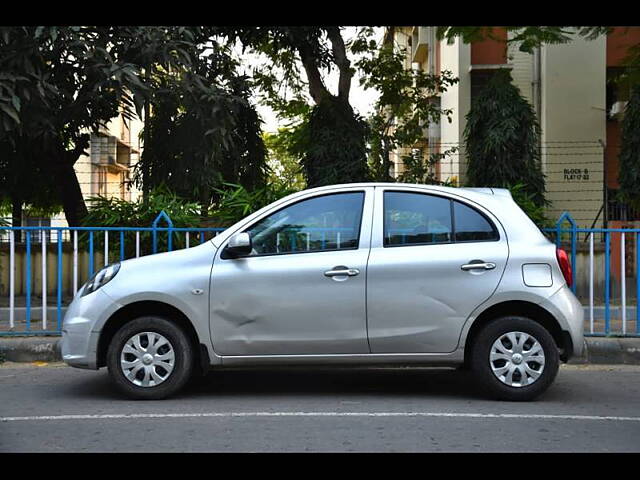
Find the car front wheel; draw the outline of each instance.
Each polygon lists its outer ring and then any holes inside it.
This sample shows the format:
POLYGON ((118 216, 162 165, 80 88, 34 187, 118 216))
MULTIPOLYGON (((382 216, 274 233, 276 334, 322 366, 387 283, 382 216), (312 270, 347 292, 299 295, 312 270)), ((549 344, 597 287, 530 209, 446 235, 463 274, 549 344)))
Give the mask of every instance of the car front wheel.
POLYGON ((557 374, 559 366, 558 349, 552 336, 545 328, 533 320, 523 317, 510 316, 494 320, 482 329, 473 343, 471 357, 471 367, 482 390, 493 398, 514 401, 525 401, 532 400, 544 392, 553 382, 557 374))
POLYGON ((193 353, 188 337, 182 329, 166 319, 158 317, 141 317, 128 322, 116 332, 110 344, 107 354, 107 365, 111 379, 120 392, 133 399, 144 399, 149 400, 165 398, 179 391, 189 379, 193 366, 193 353))

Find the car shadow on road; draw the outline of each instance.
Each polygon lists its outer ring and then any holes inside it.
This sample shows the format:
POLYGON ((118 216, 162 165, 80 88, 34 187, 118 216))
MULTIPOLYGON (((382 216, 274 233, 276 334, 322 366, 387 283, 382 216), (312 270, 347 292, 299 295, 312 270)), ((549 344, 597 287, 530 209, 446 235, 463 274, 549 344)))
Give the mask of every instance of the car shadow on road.
POLYGON ((272 368, 268 369, 227 370, 211 372, 206 376, 192 382, 184 392, 185 396, 237 396, 241 395, 260 396, 289 394, 294 395, 333 395, 338 394, 361 395, 398 395, 417 394, 438 397, 444 396, 453 397, 482 398, 472 381, 471 375, 467 372, 451 369, 401 368, 334 368, 330 369, 314 368, 272 368))
MULTIPOLYGON (((307 367, 293 368, 281 368, 240 369, 213 371, 202 377, 195 377, 174 399, 240 397, 245 396, 254 398, 262 396, 283 395, 307 396, 328 395, 369 395, 400 396, 410 394, 436 397, 483 398, 473 382, 471 373, 452 369, 412 368, 311 368, 307 367)), ((106 369, 73 379, 58 393, 64 396, 83 397, 87 399, 117 400, 125 400, 115 389, 111 383, 106 369)))

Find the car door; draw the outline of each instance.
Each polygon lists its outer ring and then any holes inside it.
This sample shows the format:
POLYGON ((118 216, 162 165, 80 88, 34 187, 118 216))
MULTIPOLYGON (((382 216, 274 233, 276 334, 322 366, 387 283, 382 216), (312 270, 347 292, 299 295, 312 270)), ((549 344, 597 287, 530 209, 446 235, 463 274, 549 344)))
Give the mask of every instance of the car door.
POLYGON ((455 350, 464 322, 474 309, 490 297, 497 287, 507 262, 508 248, 506 236, 499 222, 480 206, 463 198, 435 191, 377 188, 375 221, 372 236, 372 245, 368 267, 368 333, 372 353, 447 353, 455 350))
POLYGON ((249 226, 239 230, 250 233, 253 250, 250 255, 240 258, 224 258, 224 243, 217 252, 212 271, 210 306, 211 333, 214 349, 218 355, 284 355, 369 353, 366 330, 366 264, 369 250, 373 201, 373 187, 345 188, 315 194, 266 213, 249 226))

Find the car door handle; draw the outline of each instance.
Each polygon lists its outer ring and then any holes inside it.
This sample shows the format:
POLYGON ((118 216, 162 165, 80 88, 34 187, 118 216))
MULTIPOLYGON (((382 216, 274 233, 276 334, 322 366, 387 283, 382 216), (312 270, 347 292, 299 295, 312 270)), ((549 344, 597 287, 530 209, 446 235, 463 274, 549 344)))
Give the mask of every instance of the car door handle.
POLYGON ((479 269, 490 270, 495 268, 497 264, 490 262, 479 262, 477 263, 472 263, 461 265, 461 269, 466 271, 475 269, 479 269))
POLYGON ((328 277, 339 276, 356 276, 361 272, 357 269, 353 268, 339 267, 335 267, 332 269, 324 272, 324 275, 328 277))

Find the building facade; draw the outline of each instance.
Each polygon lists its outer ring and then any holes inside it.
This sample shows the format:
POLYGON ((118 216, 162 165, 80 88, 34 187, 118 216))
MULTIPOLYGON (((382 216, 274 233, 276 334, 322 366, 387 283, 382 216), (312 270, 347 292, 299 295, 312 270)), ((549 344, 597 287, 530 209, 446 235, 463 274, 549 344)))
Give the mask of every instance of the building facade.
MULTIPOLYGON (((448 69, 460 81, 439 94, 434 99, 443 109, 453 110, 450 122, 444 119, 437 125, 430 126, 425 132, 425 139, 418 147, 424 150, 424 154, 451 152, 435 166, 436 179, 464 184, 467 164, 464 143, 466 120, 473 98, 497 69, 510 69, 514 83, 536 112, 541 128, 540 146, 543 172, 546 176, 546 197, 551 203, 547 211, 548 218, 556 218, 564 211, 569 211, 580 227, 599 227, 613 220, 634 220, 637 214, 616 202, 615 196, 618 186, 618 155, 620 147, 620 123, 629 91, 612 81, 621 69, 629 47, 640 43, 640 27, 616 27, 611 34, 590 41, 578 36, 567 44, 542 46, 531 53, 521 52, 515 42, 507 43, 507 31, 497 27, 492 30, 494 38, 466 44, 458 36, 453 42, 437 41, 435 33, 436 27, 413 26, 392 28, 387 31, 387 40, 406 49, 406 67, 437 74, 448 69)), ((403 169, 401 157, 407 153, 399 150, 394 157, 394 176, 399 175, 403 169)))

